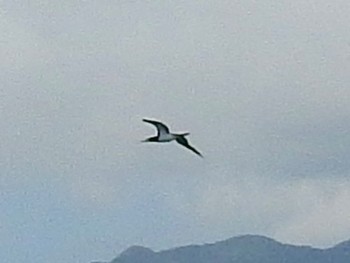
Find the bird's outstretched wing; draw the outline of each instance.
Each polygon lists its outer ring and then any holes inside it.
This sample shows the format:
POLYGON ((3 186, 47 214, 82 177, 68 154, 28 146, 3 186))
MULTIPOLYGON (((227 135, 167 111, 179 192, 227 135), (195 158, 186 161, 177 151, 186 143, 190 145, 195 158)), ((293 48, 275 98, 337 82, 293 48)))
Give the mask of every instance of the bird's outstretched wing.
POLYGON ((169 128, 167 126, 160 122, 152 120, 144 119, 143 120, 143 121, 154 125, 156 126, 158 134, 158 136, 161 134, 168 134, 169 132, 169 128))
POLYGON ((201 157, 203 157, 201 153, 193 147, 190 145, 189 144, 187 140, 184 136, 178 136, 180 137, 176 138, 176 141, 183 146, 189 149, 201 157))

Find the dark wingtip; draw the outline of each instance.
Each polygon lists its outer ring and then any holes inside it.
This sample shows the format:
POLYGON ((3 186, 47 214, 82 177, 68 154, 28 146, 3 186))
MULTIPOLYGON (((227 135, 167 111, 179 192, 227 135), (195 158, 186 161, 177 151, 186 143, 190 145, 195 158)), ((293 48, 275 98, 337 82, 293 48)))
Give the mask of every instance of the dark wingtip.
POLYGON ((192 151, 197 155, 202 158, 204 158, 204 156, 197 150, 193 148, 192 151))

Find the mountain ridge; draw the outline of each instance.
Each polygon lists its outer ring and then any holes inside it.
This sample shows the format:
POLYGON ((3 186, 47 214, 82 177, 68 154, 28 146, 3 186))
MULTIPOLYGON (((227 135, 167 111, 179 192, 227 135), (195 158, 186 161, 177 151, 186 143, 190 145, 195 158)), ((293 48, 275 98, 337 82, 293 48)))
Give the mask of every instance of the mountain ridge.
POLYGON ((146 247, 140 246, 132 246, 125 250, 121 254, 108 263, 213 263, 281 263, 298 263, 302 262, 313 263, 350 263, 350 240, 341 242, 330 248, 323 249, 310 246, 285 244, 268 237, 259 235, 241 235, 217 242, 199 245, 189 245, 163 250, 156 252, 146 247))

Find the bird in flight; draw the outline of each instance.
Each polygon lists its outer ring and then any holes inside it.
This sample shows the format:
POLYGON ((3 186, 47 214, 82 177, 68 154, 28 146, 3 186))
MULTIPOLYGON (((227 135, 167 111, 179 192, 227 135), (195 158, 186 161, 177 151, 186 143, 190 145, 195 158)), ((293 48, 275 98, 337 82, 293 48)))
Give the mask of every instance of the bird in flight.
POLYGON ((201 157, 203 157, 201 153, 189 144, 187 139, 184 137, 186 136, 190 134, 190 133, 175 134, 170 132, 168 127, 162 123, 157 121, 147 119, 143 119, 143 121, 149 123, 153 125, 157 128, 157 135, 153 137, 149 137, 141 142, 160 142, 158 143, 170 142, 174 140, 181 145, 187 148, 195 153, 201 157))

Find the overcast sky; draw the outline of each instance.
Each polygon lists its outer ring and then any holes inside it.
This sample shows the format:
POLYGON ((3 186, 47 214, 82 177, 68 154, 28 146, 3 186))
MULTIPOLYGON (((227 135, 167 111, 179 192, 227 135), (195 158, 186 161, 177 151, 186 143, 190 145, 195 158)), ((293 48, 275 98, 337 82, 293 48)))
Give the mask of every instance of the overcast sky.
POLYGON ((22 263, 49 263, 75 262, 88 263, 94 260, 110 260, 130 245, 139 244, 157 250, 195 243, 213 242, 242 234, 263 234, 284 242, 326 247, 350 238, 350 29, 350 2, 346 0, 188 1, 151 1, 1 0, 0 6, 0 257, 3 262, 22 263), (142 122, 143 117, 162 120, 175 132, 191 132, 190 142, 204 154, 204 160, 176 144, 141 144, 140 140, 155 134, 152 126, 142 122))

